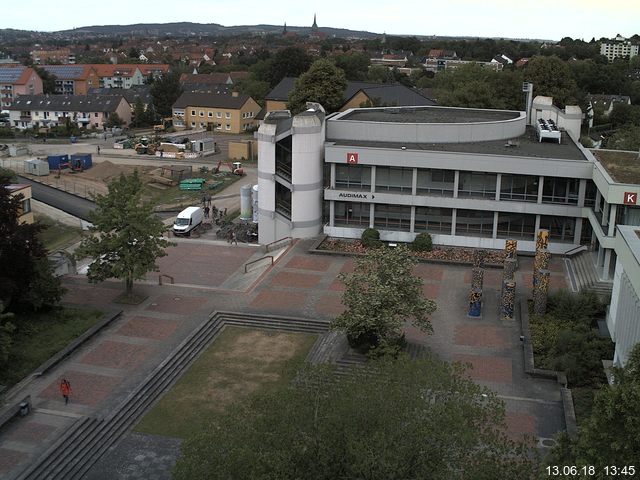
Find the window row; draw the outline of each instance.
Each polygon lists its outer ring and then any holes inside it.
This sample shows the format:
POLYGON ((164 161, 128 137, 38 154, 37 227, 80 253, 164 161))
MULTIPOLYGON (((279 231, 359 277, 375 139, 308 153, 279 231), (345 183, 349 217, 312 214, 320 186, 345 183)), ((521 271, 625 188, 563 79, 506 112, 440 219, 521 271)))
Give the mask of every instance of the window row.
MULTIPOLYGON (((507 200, 531 202, 537 202, 539 193, 539 176, 502 174, 500 180, 499 200, 507 200)), ((494 173, 471 172, 459 171, 457 197, 496 199, 498 176, 494 173)), ((434 195, 453 197, 455 186, 455 170, 417 169, 416 190, 417 195, 434 195)), ((413 190, 413 168, 378 166, 375 171, 375 192, 394 192, 404 194, 411 194, 413 190)), ((578 205, 579 178, 544 177, 542 192, 542 203, 578 205)), ((356 165, 335 164, 335 189, 371 190, 372 167, 356 165)), ((594 185, 590 182, 594 187, 587 189, 586 203, 595 200, 594 185)))
MULTIPOLYGON (((205 117, 205 111, 201 110, 196 115, 196 110, 191 110, 191 116, 195 116, 197 115, 201 117, 205 117)), ((229 112, 224 112, 224 118, 229 119, 231 118, 231 113, 229 112)), ((215 116, 217 118, 222 118, 222 112, 215 112, 215 116)), ((214 112, 208 110, 207 115, 209 118, 213 118, 213 114, 214 112)), ((243 118, 245 118, 244 115, 243 118)))
MULTIPOLYGON (((414 232, 426 232, 437 234, 494 238, 495 212, 478 210, 456 209, 455 232, 452 232, 453 220, 453 209, 432 207, 415 207, 414 232)), ((536 215, 507 212, 498 212, 495 228, 496 238, 509 238, 533 240, 535 233, 536 215)), ((374 204, 373 226, 378 229, 411 232, 411 207, 402 205, 374 204)), ((336 202, 334 204, 334 226, 351 226, 359 228, 369 228, 372 204, 353 202, 336 202)), ((549 230, 551 239, 560 242, 573 243, 576 219, 571 217, 546 216, 541 214, 539 228, 549 230)))

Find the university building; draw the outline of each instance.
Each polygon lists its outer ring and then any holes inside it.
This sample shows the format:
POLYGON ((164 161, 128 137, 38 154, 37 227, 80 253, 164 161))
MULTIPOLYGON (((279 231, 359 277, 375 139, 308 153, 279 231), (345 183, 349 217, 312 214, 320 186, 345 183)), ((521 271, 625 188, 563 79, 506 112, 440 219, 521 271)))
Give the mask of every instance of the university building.
POLYGON ((585 244, 593 252, 599 278, 611 280, 616 264, 615 241, 617 224, 640 225, 640 210, 636 204, 640 188, 640 167, 637 176, 620 167, 629 161, 617 152, 594 153, 578 144, 583 112, 577 107, 555 108, 548 97, 536 97, 528 119, 527 112, 426 106, 413 107, 356 108, 326 116, 321 106, 311 103, 309 110, 293 117, 287 111, 269 112, 257 133, 259 153, 259 242, 265 244, 284 237, 304 238, 324 233, 332 237, 359 238, 366 227, 378 228, 384 241, 410 243, 419 232, 429 232, 436 244, 456 246, 502 249, 506 238, 517 238, 520 251, 534 252, 536 232, 541 228, 550 230, 550 252, 560 254, 585 244))

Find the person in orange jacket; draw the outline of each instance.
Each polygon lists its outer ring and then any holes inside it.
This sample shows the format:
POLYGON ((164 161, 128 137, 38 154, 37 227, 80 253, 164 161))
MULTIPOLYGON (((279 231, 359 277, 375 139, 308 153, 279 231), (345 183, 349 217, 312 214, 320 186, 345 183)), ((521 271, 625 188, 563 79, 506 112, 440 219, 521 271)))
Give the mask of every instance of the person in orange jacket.
POLYGON ((63 378, 60 384, 60 390, 65 400, 65 404, 68 404, 69 398, 70 393, 71 395, 71 387, 69 381, 63 378))

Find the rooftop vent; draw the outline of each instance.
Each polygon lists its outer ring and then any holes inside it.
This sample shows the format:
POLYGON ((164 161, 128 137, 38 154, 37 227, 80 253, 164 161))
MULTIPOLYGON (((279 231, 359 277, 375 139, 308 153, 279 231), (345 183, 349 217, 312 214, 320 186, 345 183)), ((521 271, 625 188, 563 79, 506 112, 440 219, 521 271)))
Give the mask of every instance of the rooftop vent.
POLYGON ((536 132, 540 143, 544 139, 558 140, 557 141, 559 145, 561 142, 561 133, 559 129, 555 123, 552 119, 545 120, 541 118, 536 122, 536 132))

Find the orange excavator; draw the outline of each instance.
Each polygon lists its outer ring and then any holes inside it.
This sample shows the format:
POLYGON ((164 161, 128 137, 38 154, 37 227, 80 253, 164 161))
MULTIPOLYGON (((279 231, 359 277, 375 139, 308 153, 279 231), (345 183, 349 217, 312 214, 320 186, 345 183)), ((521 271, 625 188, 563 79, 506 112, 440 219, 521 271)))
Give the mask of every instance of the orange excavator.
POLYGON ((228 163, 220 160, 214 170, 214 173, 218 173, 222 166, 228 167, 229 171, 236 175, 240 176, 244 176, 245 174, 244 170, 241 162, 233 162, 232 165, 228 163))

